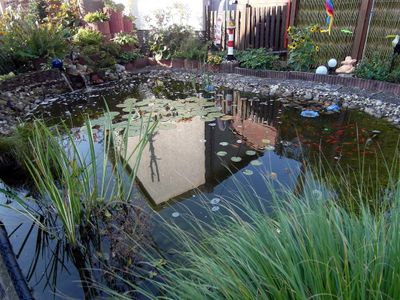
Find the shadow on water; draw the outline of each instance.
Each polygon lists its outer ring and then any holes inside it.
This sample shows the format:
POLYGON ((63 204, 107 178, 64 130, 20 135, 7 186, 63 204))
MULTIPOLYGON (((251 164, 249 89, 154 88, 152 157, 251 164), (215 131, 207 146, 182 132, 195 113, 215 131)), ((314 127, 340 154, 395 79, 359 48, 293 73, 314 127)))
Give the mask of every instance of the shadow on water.
MULTIPOLYGON (((161 256, 166 255, 174 248, 173 241, 168 239, 160 217, 190 230, 190 225, 181 216, 188 215, 206 222, 223 213, 222 204, 234 203, 236 196, 242 193, 268 207, 271 196, 264 179, 269 178, 276 191, 286 187, 301 195, 305 193, 304 182, 314 180, 312 170, 319 168, 322 160, 325 169, 334 172, 340 167, 352 169, 354 173, 362 173, 361 168, 370 170, 380 183, 369 189, 385 185, 387 181, 385 166, 371 158, 379 152, 389 165, 394 161, 393 153, 398 145, 399 131, 385 122, 355 111, 345 110, 338 114, 322 115, 317 119, 304 119, 299 116, 299 110, 273 98, 223 89, 214 93, 204 93, 204 97, 212 97, 215 106, 227 116, 207 123, 196 117, 178 123, 176 129, 156 132, 144 152, 138 172, 138 185, 134 193, 133 206, 114 206, 100 213, 98 223, 81 234, 85 238, 79 250, 70 248, 65 241, 50 236, 19 215, 0 207, 3 221, 6 225, 18 260, 30 286, 38 299, 46 299, 67 297, 94 299, 100 294, 90 283, 98 282, 123 292, 126 288, 124 283, 105 272, 111 268, 122 277, 143 284, 150 271, 143 265, 138 244, 149 245, 159 250, 161 256), (134 268, 142 269, 142 276, 133 275, 128 271, 134 268), (360 155, 366 157, 364 166, 359 165, 360 155)), ((129 93, 110 92, 97 95, 95 90, 86 97, 74 102, 67 98, 39 107, 35 113, 36 117, 44 116, 50 125, 59 122, 60 118, 68 120, 74 128, 74 134, 84 150, 87 139, 80 130, 86 115, 97 118, 103 113, 105 99, 110 110, 123 113, 118 104, 129 97, 141 99, 154 97, 172 99, 182 99, 194 94, 192 85, 167 79, 148 80, 143 78, 135 81, 136 89, 129 93)), ((54 227, 60 226, 59 221, 51 218, 44 207, 37 207, 39 214, 47 225, 54 227)), ((16 183, 13 190, 23 196, 32 192, 16 183)), ((103 147, 100 133, 94 138, 98 140, 98 147, 103 147)), ((11 201, 3 196, 2 203, 11 201)), ((115 121, 123 120, 120 114, 115 121)))

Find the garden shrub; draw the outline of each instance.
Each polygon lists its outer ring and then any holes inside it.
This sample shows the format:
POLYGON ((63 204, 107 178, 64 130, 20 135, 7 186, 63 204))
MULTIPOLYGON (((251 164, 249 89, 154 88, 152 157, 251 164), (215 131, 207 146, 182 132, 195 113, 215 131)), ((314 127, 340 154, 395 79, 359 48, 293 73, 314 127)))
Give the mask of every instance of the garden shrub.
POLYGON ((74 42, 82 46, 89 45, 100 45, 103 40, 103 35, 99 32, 91 29, 85 28, 80 28, 77 33, 73 38, 74 42))
POLYGON ((183 58, 187 59, 204 61, 207 57, 208 43, 199 39, 199 38, 193 36, 184 41, 180 47, 174 55, 174 57, 179 58, 183 58))
POLYGON ((50 59, 54 57, 63 57, 68 51, 68 45, 65 38, 68 36, 68 30, 57 27, 50 24, 42 24, 32 23, 23 19, 13 20, 7 28, 7 30, 4 34, 2 40, 1 51, 8 54, 18 67, 30 65, 34 61, 40 59, 50 59))
POLYGON ((117 33, 113 39, 114 43, 115 43, 122 46, 128 45, 133 46, 137 46, 138 44, 138 39, 136 35, 131 33, 127 33, 122 32, 118 33, 117 33))
POLYGON ((127 63, 134 61, 139 58, 142 58, 143 56, 140 52, 136 50, 137 51, 124 52, 120 54, 118 58, 119 62, 126 64, 127 63))
POLYGON ((109 20, 109 18, 105 13, 101 12, 93 12, 85 15, 84 20, 85 22, 89 23, 104 22, 109 20))
POLYGON ((150 35, 149 46, 150 50, 153 54, 157 60, 165 59, 169 59, 175 55, 179 50, 183 42, 189 39, 193 36, 193 32, 192 27, 174 24, 164 28, 153 28, 153 29, 150 35))
POLYGON ((391 71, 391 61, 379 55, 379 53, 375 53, 369 58, 364 58, 357 66, 354 73, 358 77, 363 79, 367 79, 400 83, 400 64, 393 64, 393 67, 391 71))
POLYGON ((302 29, 291 27, 287 29, 288 35, 292 42, 288 45, 289 51, 289 56, 288 63, 291 69, 298 71, 310 71, 316 64, 316 55, 320 50, 319 46, 314 43, 313 36, 314 34, 320 31, 320 28, 316 25, 302 29))
POLYGON ((252 69, 265 69, 276 70, 280 68, 278 62, 279 60, 279 56, 270 53, 264 48, 260 48, 258 49, 251 49, 237 52, 236 57, 240 63, 241 67, 252 69))

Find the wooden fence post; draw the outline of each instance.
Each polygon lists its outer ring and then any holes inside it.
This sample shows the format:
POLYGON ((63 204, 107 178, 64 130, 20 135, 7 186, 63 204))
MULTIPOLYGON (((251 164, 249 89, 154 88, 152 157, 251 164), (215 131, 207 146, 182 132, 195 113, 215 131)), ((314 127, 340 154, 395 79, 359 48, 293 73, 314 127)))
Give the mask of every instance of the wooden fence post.
POLYGON ((352 57, 358 60, 362 58, 363 53, 366 42, 367 35, 370 17, 371 17, 371 13, 373 2, 373 0, 363 0, 361 4, 360 10, 355 31, 352 50, 352 57))
POLYGON ((289 25, 291 26, 295 26, 297 18, 297 16, 299 8, 300 0, 290 0, 292 1, 288 1, 288 5, 290 5, 290 14, 289 25))

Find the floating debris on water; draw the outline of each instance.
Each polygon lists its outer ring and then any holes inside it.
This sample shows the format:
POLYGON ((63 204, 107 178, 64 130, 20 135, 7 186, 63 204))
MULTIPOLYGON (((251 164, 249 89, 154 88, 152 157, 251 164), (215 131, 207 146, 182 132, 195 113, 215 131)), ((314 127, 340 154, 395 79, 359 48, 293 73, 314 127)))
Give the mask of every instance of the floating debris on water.
POLYGON ((210 209, 214 212, 215 212, 221 209, 220 208, 219 206, 214 206, 210 209))
POLYGON ((217 126, 216 125, 216 123, 209 123, 208 126, 213 127, 217 126))
POLYGON ((270 151, 274 151, 275 149, 275 147, 271 145, 269 145, 265 147, 265 150, 270 151))
POLYGON ((264 139, 261 141, 265 144, 269 144, 272 142, 268 139, 264 139))
POLYGON ((231 158, 231 161, 235 162, 239 162, 243 160, 242 159, 241 157, 237 157, 235 156, 231 158))
POLYGON ((210 202, 210 204, 215 205, 219 204, 221 200, 222 199, 215 197, 217 198, 213 198, 210 202))
POLYGON ((255 173, 251 170, 247 169, 242 172, 242 173, 247 176, 250 176, 254 174, 255 173))
POLYGON ((229 145, 229 143, 227 142, 221 142, 218 144, 224 147, 229 145))
POLYGON ((241 144, 243 141, 239 139, 239 140, 236 141, 236 143, 241 144))
POLYGON ((178 212, 173 212, 172 215, 173 218, 176 218, 180 216, 180 213, 178 212))
POLYGON ((249 163, 253 166, 261 166, 263 163, 259 160, 254 160, 249 163))
POLYGON ((225 151, 219 151, 215 154, 217 154, 217 156, 223 157, 227 155, 227 152, 225 151))
POLYGON ((256 151, 252 150, 248 150, 244 153, 246 153, 246 155, 251 156, 253 156, 257 154, 256 151))

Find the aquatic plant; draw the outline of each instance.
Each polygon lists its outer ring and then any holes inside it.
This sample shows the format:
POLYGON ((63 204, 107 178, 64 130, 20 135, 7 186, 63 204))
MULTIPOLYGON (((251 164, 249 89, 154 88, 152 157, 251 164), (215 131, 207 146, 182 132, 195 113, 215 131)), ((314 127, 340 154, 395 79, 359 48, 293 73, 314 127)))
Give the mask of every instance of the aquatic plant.
MULTIPOLYGON (((82 131, 86 131, 88 149, 82 150, 78 141, 65 125, 48 128, 44 122, 39 120, 34 122, 28 148, 24 155, 24 162, 39 193, 35 200, 31 197, 23 199, 5 190, 0 191, 12 197, 19 205, 19 211, 37 223, 42 229, 47 231, 55 237, 60 237, 57 224, 52 228, 42 223, 34 207, 39 207, 50 215, 55 214, 61 224, 62 232, 72 246, 77 246, 79 242, 79 229, 96 223, 96 211, 100 211, 107 205, 114 202, 127 202, 131 199, 137 168, 131 165, 132 170, 128 175, 126 169, 128 162, 133 155, 135 158, 134 163, 139 164, 141 155, 149 137, 154 129, 155 123, 142 122, 139 142, 135 148, 127 150, 127 144, 129 135, 114 131, 111 113, 105 113, 102 124, 96 123, 103 137, 101 150, 97 150, 93 125, 89 119, 82 131), (114 143, 118 138, 118 144, 114 143)), ((122 132, 129 131, 130 122, 126 122, 122 132)), ((12 205, 8 207, 15 209, 12 205)))
MULTIPOLYGON (((300 178, 301 192, 280 186, 277 190, 269 177, 264 175, 264 181, 272 196, 273 210, 269 207, 271 203, 265 202, 243 183, 236 182, 237 191, 234 197, 218 206, 227 213, 207 222, 194 218, 189 212, 190 230, 184 229, 165 219, 165 225, 171 229, 171 237, 176 243, 174 258, 161 264, 158 257, 149 255, 153 268, 148 275, 148 280, 165 299, 308 299, 323 296, 324 299, 395 299, 400 292, 400 288, 397 283, 400 278, 400 196, 400 178, 397 173, 386 187, 381 188, 387 191, 374 200, 385 204, 374 212, 367 205, 361 204, 357 212, 350 211, 336 201, 338 191, 319 184, 317 178, 300 178)), ((160 299, 149 290, 130 285, 133 289, 152 299, 160 299)), ((128 299, 123 295, 105 288, 107 294, 123 299, 128 299)), ((358 200, 371 195, 353 195, 358 200)), ((341 178, 343 182, 349 179, 341 178)))

